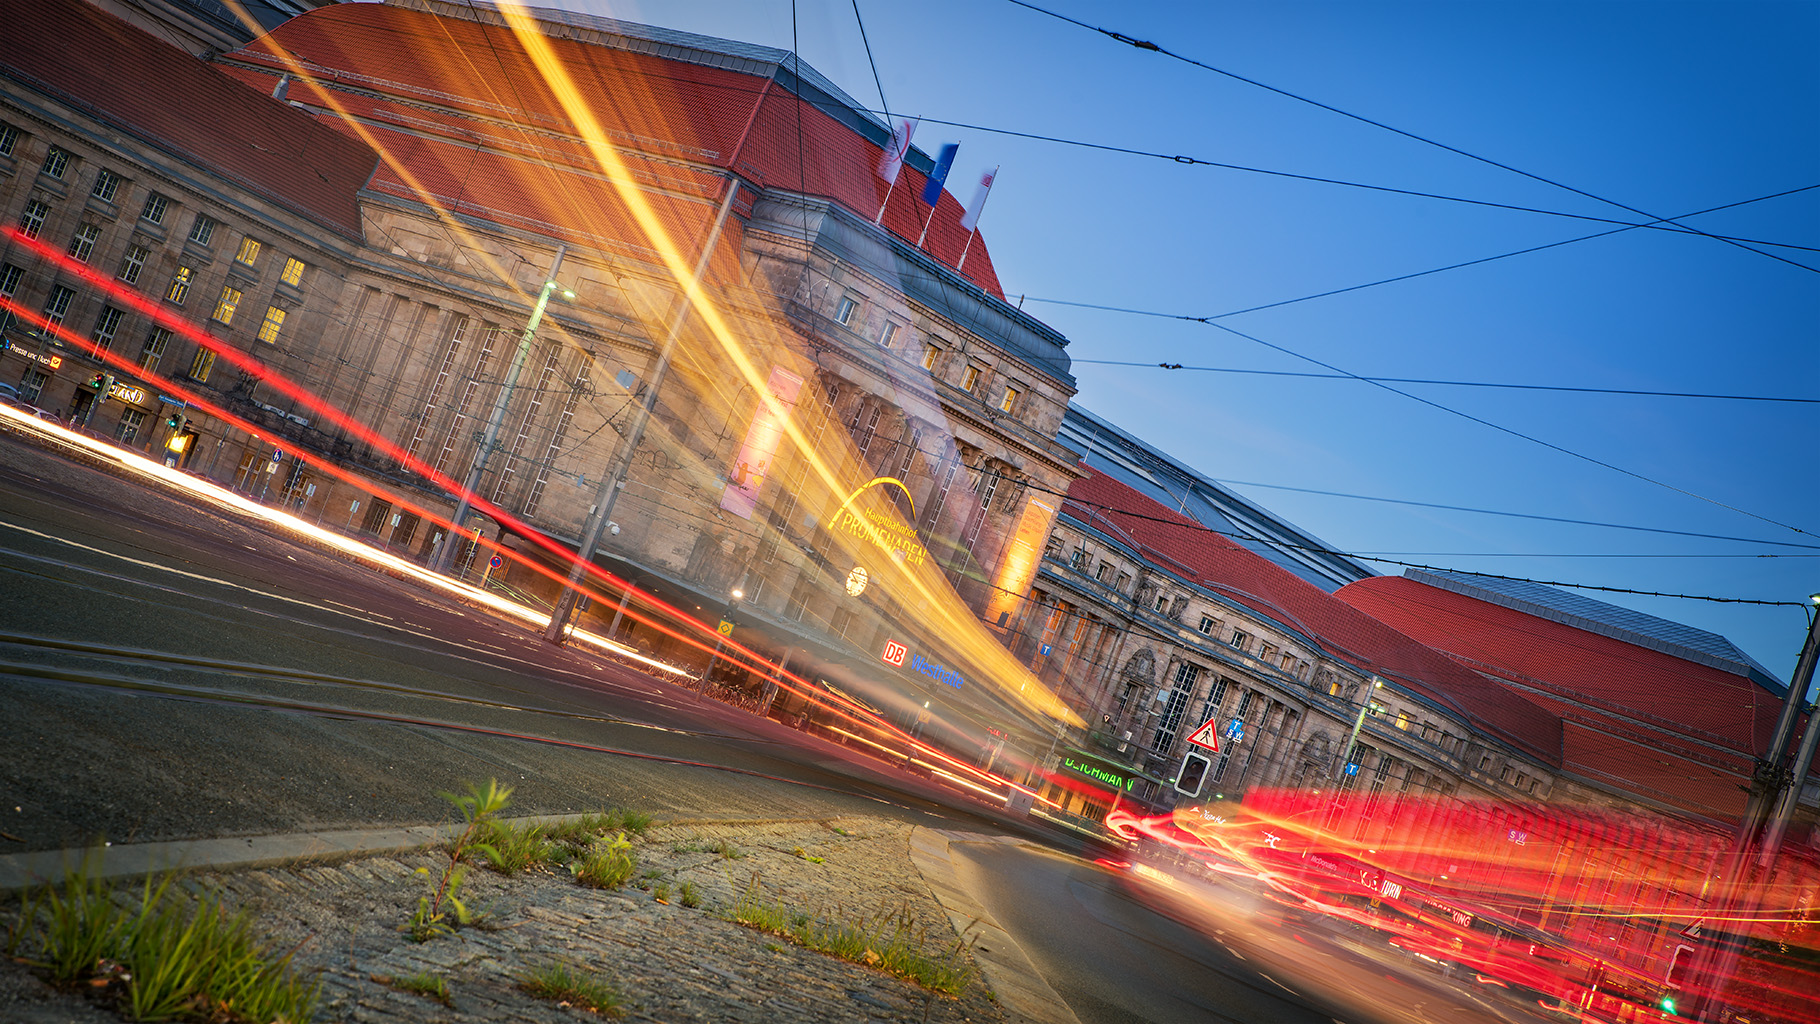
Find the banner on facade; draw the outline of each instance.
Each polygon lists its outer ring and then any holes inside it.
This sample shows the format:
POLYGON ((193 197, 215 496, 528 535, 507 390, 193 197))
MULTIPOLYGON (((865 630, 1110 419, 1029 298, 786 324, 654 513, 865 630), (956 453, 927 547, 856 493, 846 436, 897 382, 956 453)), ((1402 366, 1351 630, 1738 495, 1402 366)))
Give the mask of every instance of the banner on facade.
POLYGON ((784 433, 785 420, 795 406, 804 380, 799 376, 780 367, 773 369, 766 387, 782 414, 769 403, 761 401, 756 409, 742 445, 729 472, 719 507, 749 520, 755 511, 759 493, 769 472, 784 433))

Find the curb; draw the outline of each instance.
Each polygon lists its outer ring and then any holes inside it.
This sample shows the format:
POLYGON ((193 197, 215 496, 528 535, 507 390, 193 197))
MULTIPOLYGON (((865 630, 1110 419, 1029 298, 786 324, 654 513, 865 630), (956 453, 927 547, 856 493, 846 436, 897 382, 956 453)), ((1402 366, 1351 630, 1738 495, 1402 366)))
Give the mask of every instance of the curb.
POLYGON ((1001 1008, 1033 1024, 1080 1024, 1078 1017, 1048 984, 1014 940, 961 884, 952 862, 949 846, 956 842, 1024 845, 1025 839, 927 828, 918 826, 911 835, 910 857, 949 917, 958 935, 973 945, 972 953, 1001 1008))

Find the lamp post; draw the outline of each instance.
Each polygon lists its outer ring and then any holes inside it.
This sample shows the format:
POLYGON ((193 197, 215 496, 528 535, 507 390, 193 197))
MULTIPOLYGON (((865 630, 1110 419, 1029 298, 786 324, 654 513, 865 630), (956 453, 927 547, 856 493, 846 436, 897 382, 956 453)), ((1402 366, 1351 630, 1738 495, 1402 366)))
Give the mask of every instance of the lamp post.
POLYGON ((1372 686, 1366 691, 1358 713, 1352 726, 1347 743, 1341 752, 1341 756, 1335 769, 1335 779, 1341 779, 1345 766, 1349 765, 1352 751, 1358 735, 1361 730, 1363 721, 1370 709, 1372 696, 1376 689, 1382 688, 1383 683, 1382 679, 1374 675, 1371 679, 1372 686))
MULTIPOLYGON (((496 398, 486 427, 476 452, 471 470, 458 495, 458 500, 445 541, 438 549, 431 570, 445 572, 451 561, 450 553, 463 533, 465 520, 471 506, 471 497, 476 491, 491 451, 495 443, 519 376, 526 361, 552 293, 559 288, 555 279, 566 253, 566 244, 558 244, 550 269, 521 336, 503 384, 496 398)), ((573 299, 574 293, 563 288, 563 297, 573 299)))

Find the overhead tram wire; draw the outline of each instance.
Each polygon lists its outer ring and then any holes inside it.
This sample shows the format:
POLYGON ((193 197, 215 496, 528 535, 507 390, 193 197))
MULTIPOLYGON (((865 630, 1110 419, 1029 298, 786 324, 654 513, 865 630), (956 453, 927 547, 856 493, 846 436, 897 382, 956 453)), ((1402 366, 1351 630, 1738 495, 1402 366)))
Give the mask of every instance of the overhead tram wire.
MULTIPOLYGON (((1089 303, 1072 300, 1025 296, 1024 301, 1205 323, 1216 320, 1280 307, 1483 264, 1613 235, 1649 225, 1627 225, 1617 228, 1444 266, 1220 313, 1204 315, 1181 314, 1089 303)), ((1681 216, 1691 217, 1752 204, 1820 188, 1818 184, 1708 208, 1681 216)))
POLYGON ((1178 363, 1072 358, 1071 363, 1110 366, 1303 378, 1311 379, 1364 380, 1374 382, 1594 394, 1799 404, 1820 404, 1820 398, 1743 395, 1608 388, 1417 378, 1362 376, 1355 378, 1343 374, 1191 365, 1178 363))
MULTIPOLYGON (((1188 166, 1201 166, 1463 204, 1630 227, 1639 227, 1742 243, 1820 253, 1820 247, 1700 231, 1664 218, 1641 222, 1463 197, 1204 159, 1183 154, 1168 153, 916 115, 919 122, 1061 145, 1160 160, 1188 166)), ((647 70, 636 71, 638 77, 684 83, 700 88, 757 95, 763 90, 737 84, 709 83, 647 70)), ((834 114, 845 108, 835 101, 805 98, 801 101, 825 113, 834 114)), ((1766 198, 1774 198, 1820 188, 1819 184, 1792 189, 1766 198)), ((890 109, 873 110, 860 107, 861 112, 891 118, 890 109)))
POLYGON ((1136 38, 1075 19, 1024 0, 1006 0, 1013 4, 1099 34, 1137 49, 1149 51, 1276 94, 1511 173, 1579 195, 1658 222, 1672 224, 1690 233, 1701 235, 1810 272, 1820 273, 1820 268, 1800 263, 1736 240, 1713 234, 1669 218, 1660 218, 1648 212, 1478 154, 1331 105, 1206 63, 1167 49, 1153 42, 1136 38))

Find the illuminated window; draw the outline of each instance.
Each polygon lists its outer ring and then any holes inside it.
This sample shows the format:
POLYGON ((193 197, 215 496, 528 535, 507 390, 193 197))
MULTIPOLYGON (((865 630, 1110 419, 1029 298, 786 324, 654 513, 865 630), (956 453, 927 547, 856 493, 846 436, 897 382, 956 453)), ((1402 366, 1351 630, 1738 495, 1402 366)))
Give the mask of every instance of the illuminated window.
POLYGON ((155 373, 161 358, 172 335, 172 331, 161 326, 152 330, 143 347, 139 359, 139 366, 148 373, 155 373))
POLYGON ((166 300, 177 305, 182 305, 186 299, 188 290, 193 279, 193 269, 186 266, 179 266, 176 271, 165 295, 166 300))
POLYGON ((853 298, 849 296, 843 296, 838 303, 834 318, 836 322, 844 326, 849 325, 857 305, 853 298))
POLYGON ((934 345, 930 344, 925 344, 924 349, 922 364, 925 369, 933 371, 940 353, 940 349, 934 345))
POLYGON ((235 258, 237 263, 250 267, 255 266, 262 246, 260 242, 250 237, 244 237, 235 258))
POLYGON ((208 246, 212 239, 213 232, 217 225, 213 219, 203 214, 197 214, 187 240, 201 246, 208 246))
POLYGON ((149 257, 149 249, 142 245, 134 244, 129 246, 122 259, 117 275, 119 279, 128 284, 133 284, 138 281, 146 261, 149 257))
POLYGON ((25 238, 37 238, 50 211, 50 207, 41 201, 29 200, 23 210, 19 224, 19 231, 25 238))
POLYGON ((305 264, 294 258, 287 258, 286 264, 281 275, 281 280, 284 284, 294 287, 299 287, 305 268, 305 264))
POLYGON ((884 348, 889 349, 893 347, 895 336, 898 332, 900 326, 894 322, 887 321, 880 332, 879 345, 884 348))
POLYGON ((113 306, 104 306, 98 317, 91 339, 101 351, 109 351, 125 312, 113 306))
POLYGON ((199 382, 206 382, 209 378, 215 358, 215 353, 208 348, 199 346, 193 359, 188 375, 193 379, 199 382))
POLYGON ((225 325, 231 325, 239 304, 242 298, 242 292, 230 286, 225 286, 222 291, 217 304, 212 314, 213 319, 225 325))
POLYGON ((163 225, 167 214, 169 205, 168 198, 155 192, 149 194, 142 208, 140 218, 154 224, 163 225))
POLYGON ((112 203, 115 199, 123 179, 117 174, 103 167, 98 173, 91 192, 92 196, 105 202, 112 203))
POLYGON ((0 124, 0 156, 8 156, 13 154, 20 136, 20 132, 15 126, 8 124, 0 124))
POLYGON ((1000 410, 1007 413, 1013 412, 1021 393, 1016 387, 1007 386, 999 406, 1000 410))
POLYGON ((286 316, 286 311, 276 306, 269 307, 257 334, 258 340, 268 343, 275 343, 278 337, 286 316))
POLYGON ((41 170, 44 174, 53 178, 62 179, 70 161, 69 154, 60 148, 52 146, 47 155, 41 170))
POLYGON ((84 263, 88 262, 99 239, 101 230, 98 225, 85 223, 79 227, 68 246, 67 253, 74 260, 84 263))
POLYGON ((964 391, 972 393, 979 384, 981 372, 977 366, 969 365, 964 371, 961 387, 964 391))
POLYGON ((1395 724, 1399 730, 1408 731, 1412 723, 1412 717, 1405 711, 1398 711, 1397 714, 1395 724))

